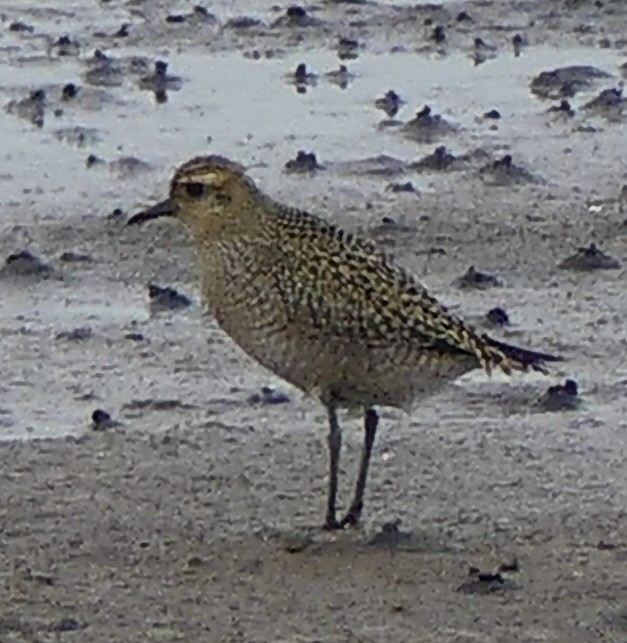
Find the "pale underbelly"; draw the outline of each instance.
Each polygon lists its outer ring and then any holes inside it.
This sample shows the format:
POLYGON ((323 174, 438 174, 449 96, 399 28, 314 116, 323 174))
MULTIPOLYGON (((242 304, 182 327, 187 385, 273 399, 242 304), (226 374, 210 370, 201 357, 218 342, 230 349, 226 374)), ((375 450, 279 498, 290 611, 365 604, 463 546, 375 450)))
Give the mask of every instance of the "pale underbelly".
POLYGON ((268 370, 305 392, 320 398, 324 404, 333 402, 339 406, 367 408, 376 405, 397 407, 409 410, 424 399, 436 394, 458 377, 480 366, 474 357, 431 355, 409 347, 387 347, 367 348, 359 344, 336 340, 311 340, 295 339, 287 334, 244 328, 217 320, 221 327, 244 352, 268 370))

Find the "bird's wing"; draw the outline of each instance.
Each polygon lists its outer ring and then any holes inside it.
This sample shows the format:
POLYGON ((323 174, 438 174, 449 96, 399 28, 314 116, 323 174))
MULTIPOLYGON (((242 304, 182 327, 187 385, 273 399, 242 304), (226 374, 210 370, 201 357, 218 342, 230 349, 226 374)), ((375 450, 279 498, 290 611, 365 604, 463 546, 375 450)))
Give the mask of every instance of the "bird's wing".
POLYGON ((457 319, 448 313, 413 277, 391 262, 370 243, 356 240, 345 234, 342 238, 332 237, 324 239, 324 246, 318 238, 309 245, 305 243, 297 252, 287 252, 277 272, 276 284, 289 316, 312 333, 329 337, 339 337, 356 341, 365 346, 388 346, 404 342, 418 348, 448 353, 471 354, 476 353, 467 342, 457 336, 461 328, 457 319))
POLYGON ((453 315, 421 286, 413 276, 392 262, 371 243, 353 238, 350 234, 332 227, 320 231, 313 225, 310 234, 295 248, 291 243, 278 267, 276 284, 289 318, 318 338, 341 338, 371 348, 402 345, 443 355, 473 355, 489 373, 495 366, 508 373, 512 370, 542 369, 541 362, 552 360, 550 356, 510 346, 479 333, 472 327, 453 315))

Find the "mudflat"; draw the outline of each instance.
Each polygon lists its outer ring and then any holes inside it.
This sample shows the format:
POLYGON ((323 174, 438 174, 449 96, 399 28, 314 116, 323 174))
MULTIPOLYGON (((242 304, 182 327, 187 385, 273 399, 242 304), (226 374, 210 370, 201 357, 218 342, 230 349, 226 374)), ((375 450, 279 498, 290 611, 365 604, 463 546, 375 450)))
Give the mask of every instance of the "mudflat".
MULTIPOLYGON (((0 641, 460 642, 627 641, 627 585, 626 360, 627 169, 624 154, 627 114, 620 81, 625 77, 627 6, 622 2, 479 2, 429 4, 329 2, 297 8, 256 2, 200 7, 129 1, 94 3, 3 3, 0 51, 3 137, 0 340, 3 359, 0 405, 0 641), (492 377, 473 372, 408 416, 383 408, 367 493, 364 526, 336 534, 322 532, 328 468, 324 409, 249 361, 201 310, 191 240, 168 221, 127 229, 128 215, 164 196, 174 167, 195 154, 220 153, 246 165, 259 186, 278 200, 325 216, 380 243, 446 304, 496 337, 568 358, 544 376, 492 377)), ((345 416, 340 501, 350 500, 362 437, 360 419, 345 416)))

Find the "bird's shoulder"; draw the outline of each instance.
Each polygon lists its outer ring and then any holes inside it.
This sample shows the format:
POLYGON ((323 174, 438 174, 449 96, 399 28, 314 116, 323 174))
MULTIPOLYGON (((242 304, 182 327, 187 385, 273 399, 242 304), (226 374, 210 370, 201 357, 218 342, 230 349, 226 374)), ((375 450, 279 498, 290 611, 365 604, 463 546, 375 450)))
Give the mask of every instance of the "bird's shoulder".
POLYGON ((341 253, 358 251, 366 255, 373 255, 380 258, 385 256, 372 241, 355 234, 336 224, 324 218, 300 209, 275 203, 275 214, 274 221, 277 235, 282 241, 289 242, 302 254, 312 250, 317 254, 326 252, 331 249, 341 253))

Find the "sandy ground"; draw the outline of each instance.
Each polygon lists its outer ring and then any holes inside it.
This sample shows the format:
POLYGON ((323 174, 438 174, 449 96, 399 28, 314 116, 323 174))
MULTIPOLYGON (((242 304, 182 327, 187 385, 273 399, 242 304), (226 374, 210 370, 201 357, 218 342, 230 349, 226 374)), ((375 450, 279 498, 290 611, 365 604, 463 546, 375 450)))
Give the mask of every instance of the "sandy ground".
MULTIPOLYGON (((626 110, 583 108, 599 91, 617 86, 627 54, 627 8, 622 1, 446 3, 443 8, 330 2, 306 9, 318 21, 308 26, 288 25, 271 3, 224 3, 177 23, 164 18, 189 15, 194 3, 124 2, 31 3, 3 1, 0 52, 3 103, 22 100, 39 87, 47 91, 41 127, 31 122, 38 106, 11 107, 0 119, 3 142, 1 249, 4 258, 28 249, 49 267, 34 274, 19 274, 14 260, 1 271, 0 339, 3 361, 0 400, 0 641, 460 642, 627 641, 626 440, 627 341, 624 263, 627 259, 626 110), (488 378, 478 372, 460 380, 409 417, 383 410, 362 528, 339 534, 322 533, 327 463, 323 409, 248 361, 200 310, 191 248, 183 231, 167 223, 127 230, 125 216, 164 194, 173 166, 195 154, 212 151, 240 160, 270 194, 375 237, 440 297, 480 324, 495 305, 506 309, 512 324, 490 331, 518 343, 568 356, 548 377, 488 378), (560 101, 531 95, 528 84, 539 72, 568 64, 594 65, 608 74, 570 98, 575 116, 545 111, 560 101), (426 103, 458 128, 442 138, 429 129, 428 142, 405 136, 372 102, 392 88, 408 102, 396 118, 407 123, 426 103), (359 76, 344 91, 323 79, 300 94, 282 77, 302 61, 321 73, 335 67, 338 37, 357 38, 359 57, 343 62, 359 76), (183 83, 158 104, 127 64, 131 54, 166 60, 183 83), (618 270, 560 270, 560 261, 592 242, 620 263, 618 270), (535 404, 546 388, 575 378, 582 401, 576 410, 549 413, 535 404), (92 85, 84 78, 96 47, 123 65, 120 85, 92 85), (149 305, 148 283, 174 287, 193 300, 183 311, 158 311, 149 305), (466 163, 426 173, 408 165, 443 144, 466 163), (326 168, 312 175, 285 174, 283 165, 300 150, 315 151, 326 168), (500 286, 462 290, 453 282, 472 265, 499 278, 500 286), (469 56, 475 36, 498 47, 497 57, 475 67, 469 56), (119 425, 94 432, 90 415, 104 409, 119 425), (509 153, 520 173, 494 174, 491 163, 509 153), (264 385, 286 395, 279 405, 258 400, 264 385), (264 22, 235 29, 228 19, 243 14, 264 22), (509 42, 517 32, 529 41, 516 59, 509 42), (385 173, 357 162, 384 154, 385 173), (60 57, 58 38, 66 34, 79 44, 60 57), (437 45, 429 38, 435 25, 445 25, 447 40, 437 45), (64 101, 62 87, 71 82, 81 89, 64 101), (400 533, 384 536, 386 523, 399 520, 400 533), (503 113, 497 122, 482 117, 490 108, 503 113), (388 188, 410 181, 413 193, 388 188), (456 19, 463 9, 474 21, 456 19)), ((361 440, 359 420, 346 417, 341 499, 350 497, 361 440)))

